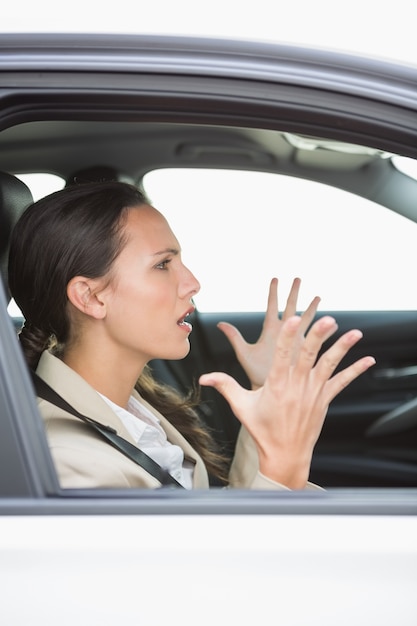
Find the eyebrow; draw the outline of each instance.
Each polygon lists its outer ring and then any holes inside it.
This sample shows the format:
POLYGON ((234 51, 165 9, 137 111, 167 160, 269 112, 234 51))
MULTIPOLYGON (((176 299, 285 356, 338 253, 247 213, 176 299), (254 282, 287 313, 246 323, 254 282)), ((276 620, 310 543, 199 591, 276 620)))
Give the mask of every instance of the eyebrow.
POLYGON ((178 255, 180 251, 178 250, 180 249, 172 248, 167 248, 153 254, 152 256, 158 256, 163 255, 168 253, 174 255, 178 255))

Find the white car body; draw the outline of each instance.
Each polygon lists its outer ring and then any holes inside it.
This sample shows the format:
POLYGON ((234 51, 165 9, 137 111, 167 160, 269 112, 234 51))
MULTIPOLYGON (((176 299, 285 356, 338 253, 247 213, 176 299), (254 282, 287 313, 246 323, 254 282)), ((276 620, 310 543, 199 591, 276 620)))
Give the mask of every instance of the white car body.
MULTIPOLYGON (((60 491, 27 372, 15 340, 14 331, 6 316, 6 301, 0 289, 0 435, 0 554, 1 622, 6 626, 75 626, 166 626, 194 622, 200 626, 276 624, 287 626, 415 626, 417 622, 417 489, 341 490, 310 492, 254 492, 225 490, 178 494, 160 489, 150 492, 60 491)), ((65 91, 68 66, 83 82, 79 91, 91 89, 85 76, 90 72, 99 80, 97 90, 112 72, 124 74, 143 66, 146 81, 150 72, 176 72, 180 63, 186 78, 217 72, 223 78, 233 78, 234 70, 249 80, 259 75, 246 73, 244 54, 232 68, 224 64, 220 55, 207 64, 194 66, 178 56, 168 71, 156 56, 149 67, 142 58, 119 55, 115 60, 105 55, 85 59, 77 46, 67 39, 62 53, 60 40, 53 42, 58 53, 47 55, 39 40, 32 58, 29 45, 6 46, 0 59, 6 112, 10 110, 17 126, 23 109, 30 112, 33 102, 24 100, 28 92, 35 99, 51 92, 55 77, 65 91), (13 99, 22 97, 22 108, 13 108, 13 99)), ((380 96, 380 85, 371 72, 364 81, 360 72, 340 78, 340 93, 375 102, 380 96)), ((413 113, 415 84, 405 79, 388 93, 391 102, 413 113)), ((306 74, 304 88, 320 80, 327 87, 330 74, 338 82, 338 68, 317 63, 317 73, 306 74)), ((262 67, 265 84, 274 82, 274 63, 262 67)), ((119 7, 101 8, 97 11, 117 11, 119 7)), ((129 89, 136 89, 134 74, 129 89)))
POLYGON ((235 623, 245 626, 253 623, 320 626, 362 624, 415 626, 417 614, 415 587, 417 555, 416 518, 382 516, 376 521, 373 516, 222 515, 126 516, 48 516, 14 516, 0 518, 0 583, 3 593, 1 614, 3 623, 18 626, 32 624, 72 626, 76 624, 93 626, 179 624, 191 618, 201 626, 235 623))

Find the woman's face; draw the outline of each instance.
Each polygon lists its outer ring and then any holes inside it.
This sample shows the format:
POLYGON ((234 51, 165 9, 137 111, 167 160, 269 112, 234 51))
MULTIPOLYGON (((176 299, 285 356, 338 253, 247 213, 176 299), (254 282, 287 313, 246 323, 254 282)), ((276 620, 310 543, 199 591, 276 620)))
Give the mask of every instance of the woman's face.
POLYGON ((187 355, 189 350, 189 335, 192 327, 185 319, 194 309, 191 299, 201 289, 198 281, 182 262, 179 243, 171 230, 167 221, 156 209, 148 205, 143 205, 129 209, 123 233, 126 243, 113 265, 110 285, 105 289, 107 306, 105 322, 108 335, 115 348, 132 353, 135 358, 142 359, 144 363, 153 358, 180 359, 187 355))

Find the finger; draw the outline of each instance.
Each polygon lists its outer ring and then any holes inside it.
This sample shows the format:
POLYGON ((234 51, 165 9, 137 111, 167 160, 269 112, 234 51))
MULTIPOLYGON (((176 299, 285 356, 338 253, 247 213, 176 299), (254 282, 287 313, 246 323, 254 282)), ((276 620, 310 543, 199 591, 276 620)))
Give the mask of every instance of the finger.
POLYGON ((223 333, 226 337, 232 346, 236 354, 237 354, 243 351, 246 343, 243 337, 240 332, 236 327, 231 324, 227 322, 218 322, 217 326, 223 333))
POLYGON ((271 324, 275 324, 278 316, 278 278, 273 278, 270 283, 268 295, 267 306, 264 323, 264 328, 271 324))
POLYGON ((238 384, 239 383, 232 377, 222 372, 211 372, 200 376, 199 381, 200 385, 214 387, 228 402, 234 412, 238 412, 238 406, 241 404, 243 395, 248 392, 238 384))
POLYGON ((306 336, 304 341, 299 349, 296 360, 294 364, 300 373, 305 373, 315 365, 318 355, 325 341, 331 337, 336 331, 338 327, 335 319, 329 316, 324 316, 315 322, 306 336))
POLYGON ((330 377, 351 348, 361 339, 363 335, 361 331, 357 329, 353 329, 344 334, 322 355, 317 363, 315 370, 322 379, 330 378, 330 377))
MULTIPOLYGON (((300 332, 299 343, 299 349, 303 346, 304 337, 308 329, 311 325, 317 312, 318 305, 320 301, 320 297, 315 297, 312 301, 307 309, 301 316, 300 332)), ((294 361, 295 363, 298 357, 298 352, 294 351, 294 361)))
POLYGON ((318 306, 321 300, 317 295, 311 302, 308 307, 304 312, 301 317, 302 317, 302 323, 300 328, 304 334, 307 330, 312 322, 317 312, 318 306))
POLYGON ((289 368, 293 360, 294 355, 297 351, 299 343, 299 329, 301 322, 301 316, 293 316, 284 321, 277 341, 271 369, 268 378, 273 379, 278 379, 281 377, 283 380, 288 374, 289 368))
POLYGON ((331 378, 326 385, 327 404, 331 402, 338 394, 354 380, 366 371, 376 363, 375 357, 367 356, 360 359, 331 378))
POLYGON ((322 378, 330 378, 341 361, 348 352, 350 348, 358 342, 362 337, 361 331, 357 330, 351 330, 343 335, 322 355, 317 364, 316 370, 322 378))
POLYGON ((295 278, 293 281, 288 298, 287 299, 286 306, 282 316, 282 320, 285 320, 292 316, 296 314, 297 308, 297 303, 301 282, 301 278, 295 278))

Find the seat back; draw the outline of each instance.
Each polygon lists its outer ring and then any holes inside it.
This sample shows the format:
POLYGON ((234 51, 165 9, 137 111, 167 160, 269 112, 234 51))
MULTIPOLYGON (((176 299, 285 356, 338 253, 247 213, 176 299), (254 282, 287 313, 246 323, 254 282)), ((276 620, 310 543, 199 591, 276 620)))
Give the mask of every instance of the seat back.
POLYGON ((28 187, 19 179, 8 173, 0 172, 0 271, 6 294, 8 294, 8 284, 7 273, 9 246, 11 233, 14 226, 22 213, 33 201, 32 195, 28 187))

